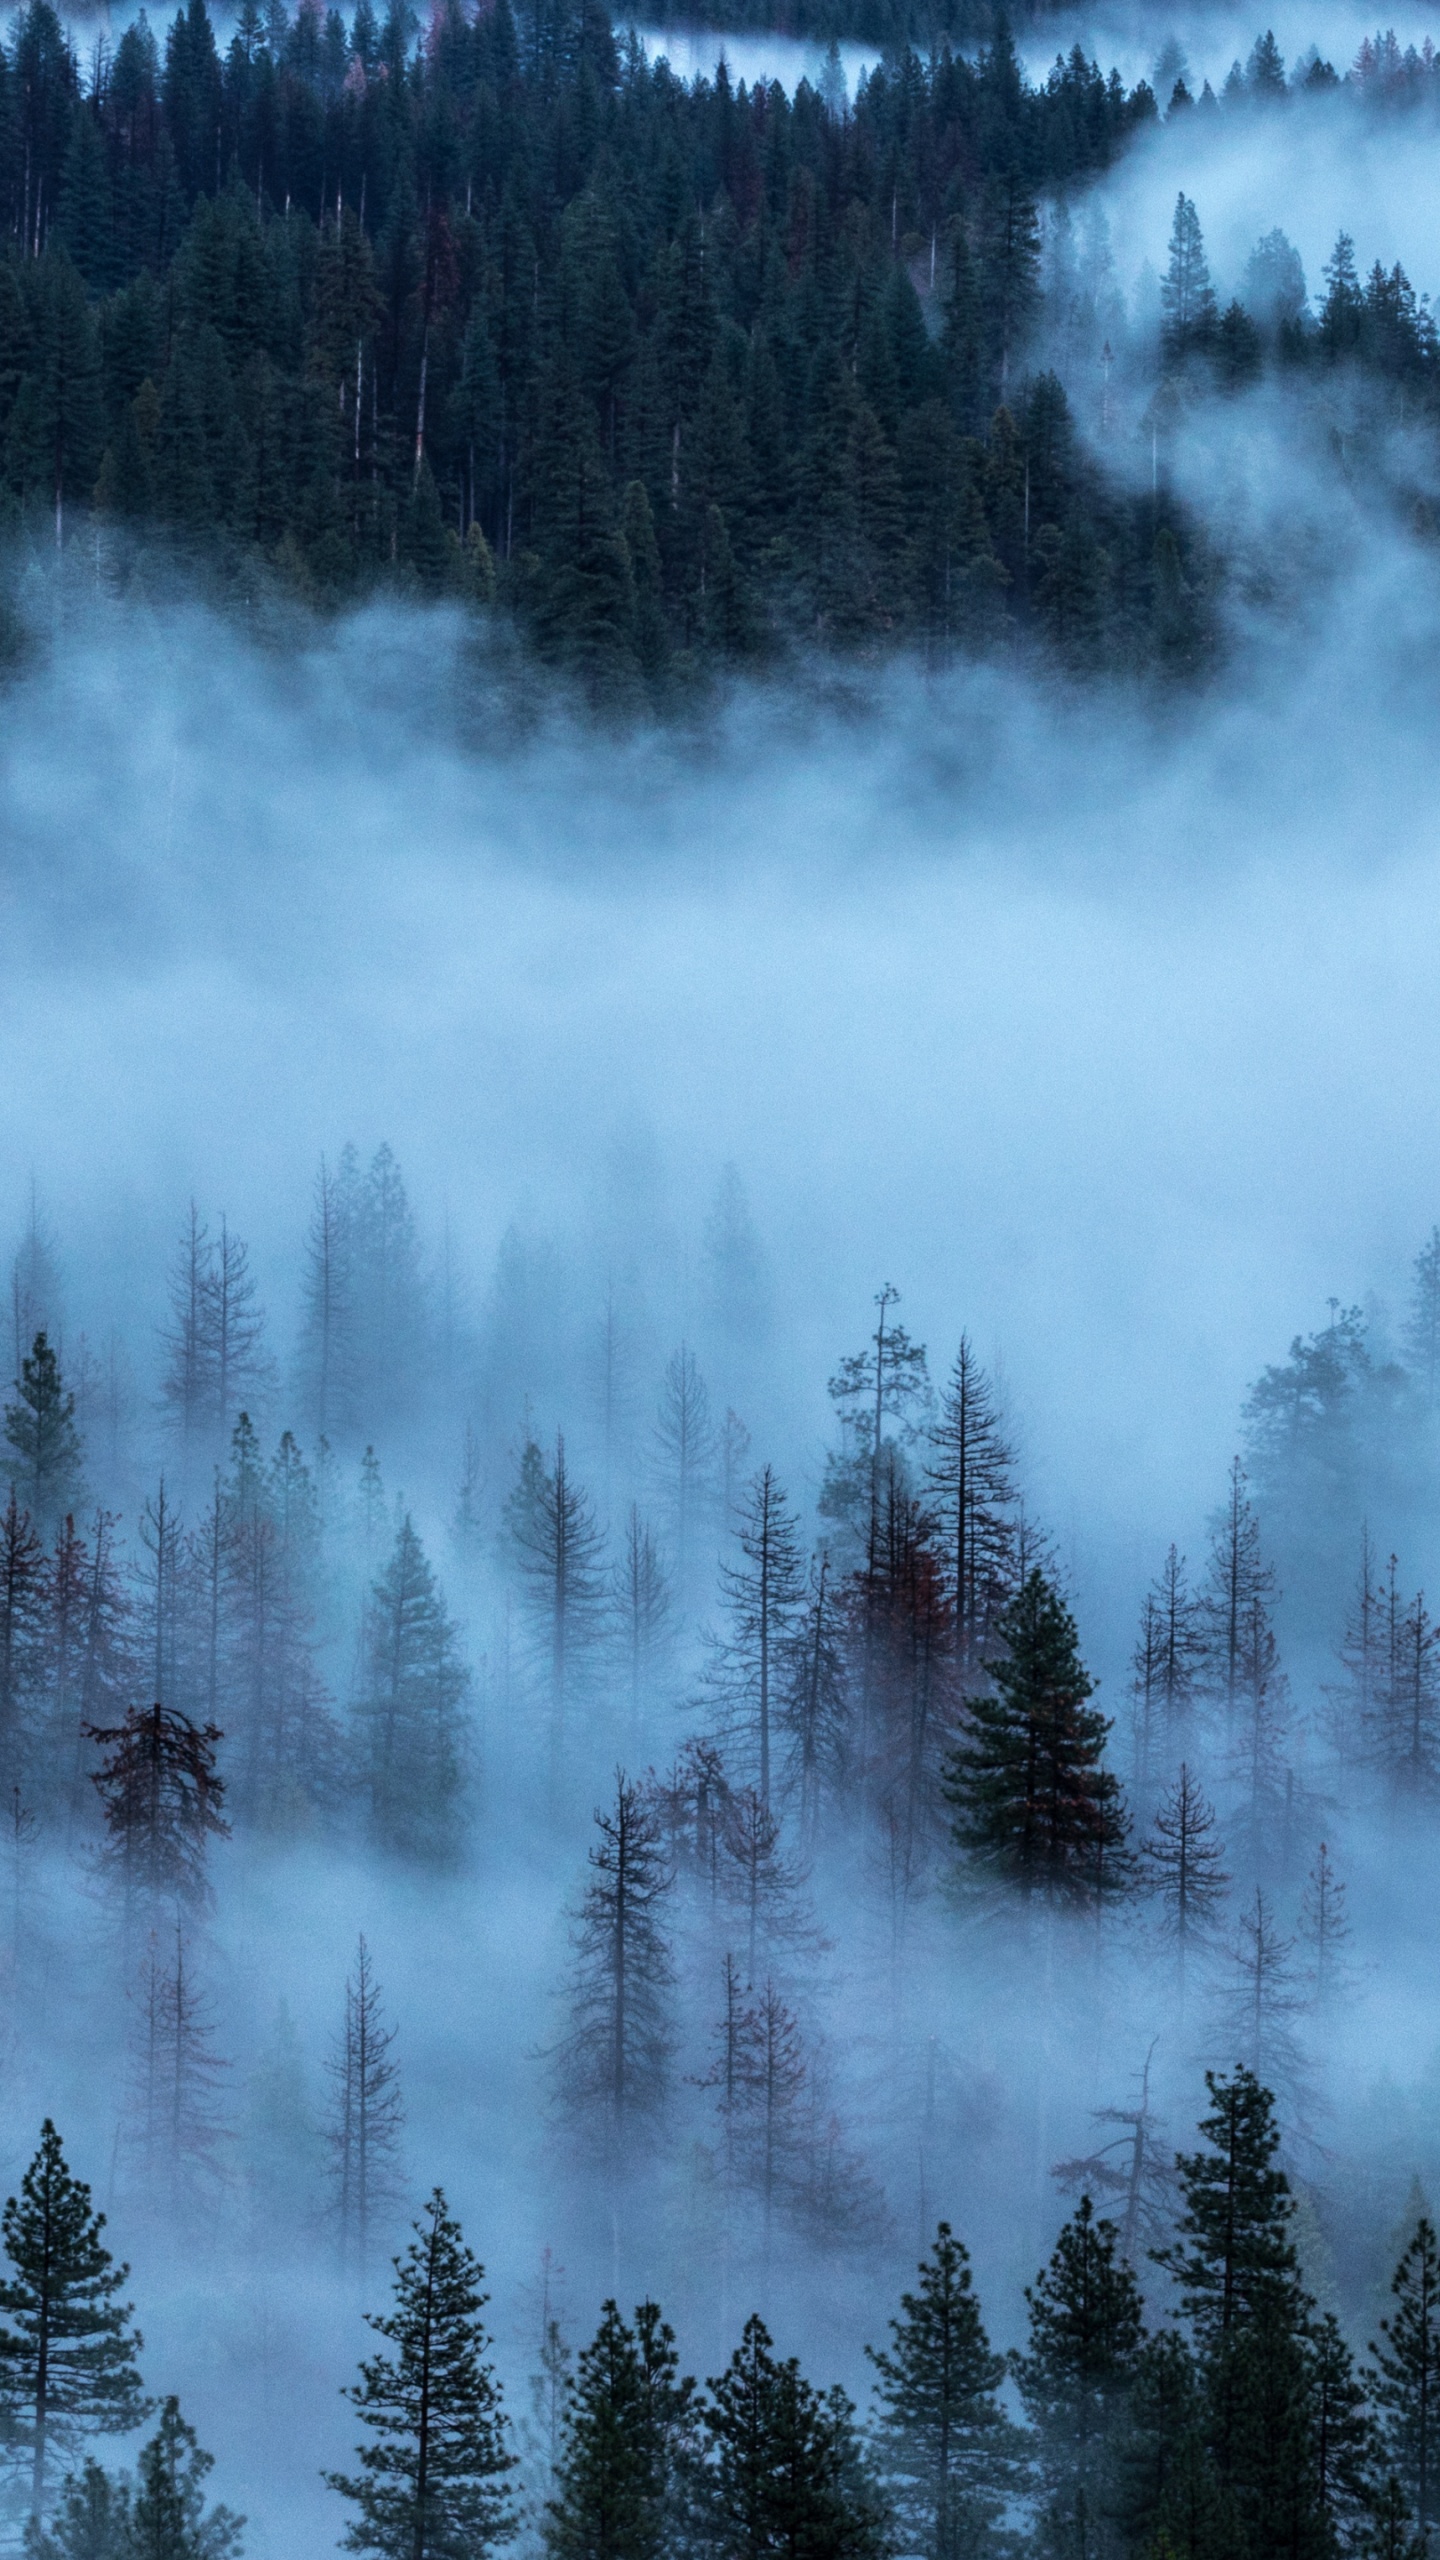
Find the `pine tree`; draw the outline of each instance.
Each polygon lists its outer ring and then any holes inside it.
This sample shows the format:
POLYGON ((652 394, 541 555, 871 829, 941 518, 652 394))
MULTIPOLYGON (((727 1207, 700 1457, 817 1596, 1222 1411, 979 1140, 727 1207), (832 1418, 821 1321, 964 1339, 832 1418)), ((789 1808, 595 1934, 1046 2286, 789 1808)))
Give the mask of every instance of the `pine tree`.
POLYGON ((1267 1606, 1274 1594, 1275 1572, 1262 1560, 1259 1525, 1248 1491, 1248 1480, 1238 1457, 1232 1462, 1226 1504, 1211 1523, 1211 1553, 1202 1601, 1205 1635, 1205 1669, 1210 1692, 1223 1706, 1229 1731, 1245 1696, 1247 1643, 1257 1623, 1264 1623, 1267 1606))
POLYGON ((823 1802, 843 1796, 850 1773, 850 1720, 848 1688, 838 1609, 831 1583, 829 1556, 823 1552, 811 1568, 807 1593, 795 1623, 791 1651, 791 1673, 782 1717, 790 1739, 783 1774, 786 1793, 794 1800, 801 1840, 809 1850, 817 1839, 823 1802))
POLYGON ((952 1755, 945 1782, 945 1796, 955 1811, 955 1839, 978 1869, 1031 1895, 1083 1902, 1118 1880, 1126 1827, 1117 1781, 1102 1763, 1109 1724, 1087 1704, 1094 1687, 1080 1659, 1075 1625, 1057 1592, 1035 1568, 1002 1615, 995 1632, 1005 1651, 993 1666, 993 1694, 968 1700, 969 1731, 952 1755))
POLYGON ((1304 2093, 1308 2068, 1292 2023, 1304 2006, 1294 1967, 1295 1940, 1281 1933, 1265 1894, 1257 1887, 1251 1900, 1241 1908, 1218 2002, 1218 2027, 1226 2049, 1242 2056, 1249 2073, 1294 2102, 1304 2093))
POLYGON ((345 2527, 344 2548, 393 2560, 450 2560, 461 2551, 479 2560, 509 2539, 514 2530, 507 2476, 514 2466, 498 2382, 486 2358, 491 2343, 483 2326, 483 2274, 437 2187, 403 2257, 397 2259, 394 2310, 367 2317, 368 2324, 393 2352, 361 2361, 359 2382, 346 2394, 371 2436, 357 2448, 358 2473, 326 2473, 327 2481, 358 2510, 345 2527))
POLYGON ((1014 1452, 1006 1439, 995 1389, 975 1356, 968 1334, 963 1334, 930 1437, 936 1454, 926 1474, 953 1562, 954 1614, 957 1647, 965 1668, 972 1669, 982 1657, 1006 1589, 1015 1501, 1014 1452))
POLYGON ((613 1806, 596 1809, 597 1842, 589 1852, 590 1877, 576 1914, 573 1942, 576 1959, 570 1997, 571 2023, 559 2053, 562 2098, 571 2111, 600 2118, 619 2162, 627 2138, 658 2111, 666 2095, 672 2039, 668 2005, 674 1971, 664 1927, 665 1904, 673 1882, 655 1801, 617 1770, 613 1806))
POLYGON ((1182 2309, 1200 2345, 1208 2349, 1275 2300, 1288 2310, 1300 2299, 1298 2266, 1293 2237, 1295 2202, 1286 2175, 1273 2164, 1280 2140, 1274 2121, 1274 2098, 1243 2064, 1227 2078, 1206 2072, 1211 2109, 1198 2128, 1208 2148, 1176 2160, 1185 2207, 1174 2242, 1154 2255, 1178 2285, 1182 2309))
POLYGON ((942 2220, 933 2249, 919 2267, 919 2290, 901 2296, 901 2316, 890 2323, 894 2343, 886 2350, 866 2349, 877 2372, 876 2415, 871 2442, 875 2468, 910 2548, 926 2560, 972 2560, 1002 2545, 998 2529, 1018 2458, 1016 2435, 997 2397, 1006 2361, 991 2349, 973 2288, 968 2252, 942 2220))
POLYGON ((365 1618, 363 1684, 359 1713, 365 1744, 371 1829, 377 1845, 402 1856, 443 1863, 457 1853, 463 1813, 461 1794, 466 1752, 465 1700, 470 1680, 443 1597, 409 1513, 401 1518, 389 1564, 371 1590, 365 1618))
POLYGON ((203 1989, 183 1927, 177 1919, 172 1933, 152 1932, 137 1987, 131 2033, 127 2141, 136 2200, 155 2222, 170 2227, 197 2229, 214 2212, 218 2190, 224 2185, 228 2129, 222 2114, 220 2092, 227 2068, 213 2044, 213 2007, 203 1989))
POLYGON ((570 1711, 585 1682, 604 1628, 603 1538, 586 1495, 569 1472, 563 1435, 557 1435, 553 1468, 547 1468, 538 1445, 529 1439, 522 1454, 519 1478, 505 1505, 505 1526, 519 1572, 534 1657, 548 1694, 550 1783, 556 1788, 564 1771, 570 1711))
POLYGON ((86 1728, 89 1740, 110 1756, 94 1774, 105 1820, 104 1864, 121 1882, 128 1911, 135 1901, 171 1898, 194 1908, 208 1897, 207 1856, 210 1840, 230 1836, 221 1809, 226 1788, 216 1769, 216 1749, 223 1737, 214 1726, 201 1727, 158 1704, 148 1710, 132 1709, 119 1728, 86 1728))
POLYGON ((53 2453, 74 2451, 92 2434, 130 2431, 145 2414, 137 2360, 143 2342, 130 2324, 130 2306, 115 2299, 130 2270, 115 2263, 102 2238, 106 2218, 92 2211, 89 2187, 72 2176, 54 2125, 47 2119, 18 2198, 9 2198, 0 2224, 9 2267, 0 2283, 0 2373, 10 2414, 10 2450, 28 2463, 30 2511, 43 2518, 47 2494, 47 2466, 53 2453))
POLYGON ((13 1489, 42 1533, 53 1531, 68 1513, 77 1509, 83 1499, 83 1450, 75 1419, 75 1396, 66 1390, 56 1354, 43 1331, 36 1335, 30 1354, 22 1360, 15 1401, 5 1407, 4 1426, 13 1489))
POLYGON ((701 2414, 710 2456, 703 2477, 703 2525, 733 2560, 792 2560, 802 2552, 824 2553, 827 2560, 869 2560, 883 2549, 883 2527, 856 2450, 850 2405, 838 2391, 823 2397, 802 2377, 797 2359, 776 2360, 766 2326, 753 2314, 725 2374, 711 2380, 701 2414))
POLYGON ((767 1465, 754 1477, 741 1506, 736 1530, 741 1562, 720 1566, 723 1629, 713 1641, 703 1684, 719 1737, 732 1746, 767 1809, 771 1799, 777 1731, 793 1662, 793 1645, 803 1588, 801 1549, 796 1518, 773 1470, 767 1465))
POLYGON ((1202 233, 1194 205, 1182 192, 1177 199, 1170 244, 1168 269, 1161 285, 1165 351, 1174 362, 1209 344, 1216 325, 1216 301, 1205 256, 1202 233))
POLYGON ((1301 1906, 1300 1934, 1309 1956, 1309 1979, 1314 2006, 1323 2013, 1329 2012, 1347 1985, 1345 1948, 1350 1936, 1350 1924, 1345 1910, 1346 1888, 1337 1876, 1327 1843, 1321 1843, 1308 1878, 1301 1906))
POLYGON ((890 1314, 901 1294, 888 1282, 876 1295, 877 1328, 862 1352, 844 1357, 827 1387, 841 1423, 842 1448, 829 1456, 819 1502, 820 1514, 834 1522, 851 1548, 858 1547, 868 1574, 875 1570, 881 1530, 887 1452, 897 1455, 917 1437, 930 1408, 930 1388, 925 1347, 912 1341, 905 1328, 891 1321, 890 1314))
POLYGON ((616 1655, 627 1690, 629 1727, 633 1747, 640 1749, 654 1695, 670 1660, 672 1631, 671 1583, 652 1531, 634 1503, 628 1511, 621 1557, 612 1572, 610 1597, 616 1655))
POLYGON ((16 1784, 23 1766, 30 1723, 42 1674, 44 1639, 44 1556, 40 1536, 11 1488, 0 1521, 0 1780, 16 1784))
POLYGON ((1413 1266, 1414 1282, 1404 1341, 1426 1412, 1433 1412, 1440 1394, 1440 1225, 1433 1227, 1413 1266))
POLYGON ((1142 1844, 1145 1878, 1160 1907, 1161 1925, 1176 1952, 1177 1986, 1181 2015, 1184 2009, 1187 1957, 1211 1943, 1230 1880, 1222 1865, 1223 1849, 1217 1835, 1214 1812, 1183 1762, 1177 1779, 1158 1807, 1151 1832, 1142 1844))
POLYGON ((1043 2510, 1043 2547, 1058 2554, 1102 2555, 1123 2552, 1121 2470, 1143 2329, 1143 2302, 1135 2277, 1119 2251, 1116 2227, 1096 2217, 1088 2194, 1060 2234, 1049 2263, 1025 2294, 1030 2316, 1028 2344, 1013 2366, 1026 2413, 1037 2436, 1043 2510))
POLYGON ((398 2029, 387 2023, 364 1934, 359 1938, 355 1970, 346 1980, 343 2028, 326 2065, 332 2092, 326 2131, 331 2202, 342 2264, 365 2274, 376 2229, 399 2203, 403 2190, 400 2151, 404 2109, 398 2066, 392 2055, 398 2029))
POLYGON ((301 1333, 298 1361, 299 1383, 316 1433, 334 1439, 352 1426, 355 1411, 357 1355, 354 1263, 356 1248, 353 1171, 345 1166, 338 1177, 322 1158, 316 1180, 306 1250, 301 1333))
POLYGON ((87 2457, 79 2471, 66 2474, 47 2527, 32 2518, 26 2528, 25 2545, 27 2560, 128 2560, 133 2548, 130 2532, 131 2486, 128 2480, 108 2473, 93 2457, 87 2457))
POLYGON ((672 1355, 665 1369, 653 1433, 654 1462, 657 1485, 668 1514, 668 1534, 682 1600, 688 1606, 697 1587, 701 1550, 714 1510, 717 1441, 708 1392, 692 1350, 683 1343, 672 1355))
POLYGON ((1380 2340, 1370 2343, 1375 2368, 1368 2377, 1370 2393, 1381 2419, 1386 2455, 1426 2545, 1440 2521, 1440 2245, 1428 2216, 1421 2217, 1392 2277, 1394 2304, 1390 2317, 1380 2323, 1380 2340))
POLYGON ((629 2327, 612 2299, 604 2304, 597 2336, 581 2353, 566 2404, 554 2489, 544 2520, 544 2546, 550 2560, 659 2560, 671 2548, 694 2438, 694 2382, 680 2379, 673 2335, 653 2301, 640 2304, 629 2327))
POLYGON ((1204 1651, 1201 1605, 1190 1590, 1184 1559, 1172 1543, 1160 1573, 1145 1600, 1140 1634, 1132 1658, 1132 1688, 1137 1710, 1137 1765, 1143 1784, 1149 1784, 1152 1750, 1158 1738, 1169 1752, 1182 1735, 1191 1712, 1204 1651))
POLYGON ((123 2548, 137 2560, 240 2560, 245 2519, 222 2505, 205 2506, 205 2484, 214 2465, 213 2457, 200 2448, 194 2428, 182 2417, 178 2398, 172 2395, 163 2400, 154 2436, 141 2448, 133 2493, 128 2497, 128 2529, 123 2548))

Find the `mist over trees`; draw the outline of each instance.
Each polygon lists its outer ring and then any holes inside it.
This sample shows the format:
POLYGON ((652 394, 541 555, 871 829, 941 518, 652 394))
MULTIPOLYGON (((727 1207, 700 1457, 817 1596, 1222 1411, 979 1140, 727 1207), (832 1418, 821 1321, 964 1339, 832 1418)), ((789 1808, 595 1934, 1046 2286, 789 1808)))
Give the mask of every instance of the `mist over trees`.
MULTIPOLYGON (((1396 1315, 1341 1307, 1253 1383, 1207 1515, 1149 1524, 1130 1642, 1107 1664, 1088 1639, 1086 1590, 1032 1506, 1021 1416, 963 1326, 937 1363, 887 1280, 812 1390, 810 1449, 747 1338, 764 1259, 733 1167, 701 1238, 727 1240, 675 1324, 656 1280, 617 1291, 601 1238, 550 1259, 552 1328, 536 1365, 506 1286, 484 1293, 433 1251, 392 1152, 342 1150, 297 1209, 294 1295, 265 1303, 237 1226, 190 1206, 125 1357, 137 1391, 110 1417, 68 1312, 81 1282, 47 1228, 44 1310, 7 1397, 0 1673, 5 1758, 0 2003, 28 2093, 83 2014, 97 2059, 84 2136, 106 2178, 100 2217, 49 2120, 3 2223, 0 2472, 43 2560, 209 2559, 241 2548, 237 2506, 209 2501, 209 2456, 137 2330, 110 2223, 137 2267, 265 2265, 269 2323, 299 2283, 337 2306, 323 2364, 335 2397, 362 2310, 376 2335, 343 2411, 319 2425, 308 2474, 350 2549, 751 2550, 1066 2552, 1187 2560, 1414 2551, 1439 2497, 1432 2400, 1439 2344, 1429 2125, 1395 2100, 1382 2133, 1335 2084, 1380 1948, 1366 1840, 1418 1855, 1440 1783, 1433 1632, 1418 1575, 1435 1531, 1434 1238, 1396 1315), (548 2243, 539 2323, 499 2305, 434 2174, 437 2127, 499 2102, 589 2297, 570 2307, 548 2243), (356 1917, 307 1972, 240 1986, 259 1907, 304 1879, 356 1917), (528 2028, 503 2085, 432 2005, 462 2011, 483 1961, 528 2028), (471 2055, 437 2119, 430 2087, 451 2048, 471 2055)), ((508 2167, 464 2202, 464 2227, 509 2250, 508 2167)), ((38 1312, 35 1200, 11 1295, 38 1312)), ((232 2350, 263 2376, 270 2328, 232 2350)), ((546 1259, 512 1234, 501 1269, 546 1259)))

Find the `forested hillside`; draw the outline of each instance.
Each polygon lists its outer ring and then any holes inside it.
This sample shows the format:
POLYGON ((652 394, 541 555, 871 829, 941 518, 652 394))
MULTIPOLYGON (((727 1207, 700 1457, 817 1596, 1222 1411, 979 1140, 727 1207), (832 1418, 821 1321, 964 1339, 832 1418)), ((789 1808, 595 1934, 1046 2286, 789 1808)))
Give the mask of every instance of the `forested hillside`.
MULTIPOLYGON (((158 34, 141 18, 81 63, 46 0, 31 0, 0 68, 0 465, 10 526, 33 559, 83 531, 92 571, 124 583, 143 535, 243 600, 272 584, 328 606, 382 587, 492 611, 604 700, 663 700, 715 665, 760 667, 798 649, 953 651, 1034 642, 1072 666, 1195 675, 1215 657, 1232 563, 1223 513, 1200 521, 1166 487, 1168 440, 1186 407, 1278 367, 1322 413, 1339 381, 1371 384, 1374 432, 1396 407, 1430 415, 1434 331, 1399 269, 1361 282, 1342 242, 1317 322, 1282 236, 1262 244, 1243 298, 1217 309, 1193 205, 1177 216, 1159 338, 1128 326, 1103 259, 1077 267, 1056 211, 1157 119, 1156 97, 1073 54, 1032 86, 1003 29, 975 55, 897 56, 846 99, 838 64, 819 89, 682 82, 616 37, 596 5, 525 15, 448 3, 421 32, 403 0, 385 19, 248 1, 223 52, 200 0, 158 34)), ((1267 39, 1218 101, 1174 82, 1166 116, 1292 113, 1283 63, 1267 39)), ((1433 70, 1394 47, 1369 52, 1350 82, 1376 114, 1428 113, 1433 70)), ((1348 467, 1383 490, 1389 465, 1351 419, 1348 467)), ((1327 65, 1310 63, 1301 87, 1335 83, 1327 65)))
MULTIPOLYGON (((1350 1854, 1418 1855, 1440 1791, 1440 1634, 1378 1536, 1434 1537, 1440 1419, 1440 1231, 1420 1251, 1398 1339, 1351 1309, 1260 1377, 1192 1565, 1160 1524, 1133 1650, 1103 1702, 1055 1543, 1032 1511, 1007 1399, 966 1332, 936 1370, 887 1283, 828 1378, 829 1442, 816 1482, 786 1484, 757 1358, 779 1315, 739 1178, 725 1174, 699 1243, 699 1338, 666 1348, 639 1288, 559 1271, 509 1237, 479 1316, 426 1250, 392 1150, 319 1168, 291 1314, 272 1325, 242 1236, 191 1209, 144 1325, 86 1337, 37 1202, 11 1268, 0 1534, 0 1998, 30 2085, 57 1996, 93 2017, 86 2113, 116 2219, 165 2270, 249 2252, 284 2269, 263 2338, 237 2351, 258 2377, 284 2355, 298 2266, 353 2314, 427 2193, 348 2415, 368 2431, 359 2466, 330 2468, 358 2550, 484 2553, 520 2529, 532 2553, 783 2555, 801 2530, 819 2554, 1091 2552, 1112 2560, 1404 2560, 1439 2507, 1440 2258, 1422 2181, 1440 2175, 1440 2139, 1419 2093, 1337 2104, 1332 2057, 1360 2008, 1374 1920, 1346 1910, 1350 1854), (552 2255, 503 2388, 479 2269, 408 2123, 426 1997, 446 2008, 440 2142, 500 2085, 538 2167, 546 2231, 568 2227, 588 2288, 639 2262, 678 2300, 679 2345, 650 2299, 584 2344, 561 2317, 552 2255), (295 1951, 320 2024, 262 2010, 239 2073, 225 1927, 307 1877, 343 1898, 349 1874, 428 1944, 434 1984, 397 2001, 367 1930, 334 1967, 327 1936, 295 1951), (873 2357, 869 2408, 811 2384, 770 2333, 821 2269, 842 2274, 822 2351, 847 2369, 918 2242, 925 2261, 873 2357), (524 1863, 537 1981, 506 1922, 491 1940, 502 1999, 531 2029, 501 2076, 494 2027, 461 2071, 475 1947, 524 1863), (968 2256, 999 2203, 1046 2230, 1047 2264, 993 2308, 1013 2348, 991 2347, 968 2256), (732 2358, 701 2392, 680 2375, 686 2325, 732 2358), (450 2451, 428 2508, 414 2471, 432 2417, 450 2451), (1073 2077, 1065 2042, 1100 2031, 1097 2078, 1073 2077), (1200 2104, 1200 2147, 1177 2146, 1167 2109, 1200 2104), (960 1984, 973 2007, 965 2041, 945 2004, 960 1984), (1003 2009, 1023 2009, 1005 2087, 1003 2009)), ((0 2480, 44 2560, 214 2560, 240 2535, 175 2400, 127 2475, 95 2451, 152 2419, 119 2271, 50 2124, 2 2233, 0 2480), (51 2426, 33 2338, 42 2317, 62 2340, 104 2339, 51 2426), (184 2532, 152 2544, 141 2527, 167 2476, 183 2486, 184 2532)), ((492 2241, 514 2208, 481 2183, 492 2241)))

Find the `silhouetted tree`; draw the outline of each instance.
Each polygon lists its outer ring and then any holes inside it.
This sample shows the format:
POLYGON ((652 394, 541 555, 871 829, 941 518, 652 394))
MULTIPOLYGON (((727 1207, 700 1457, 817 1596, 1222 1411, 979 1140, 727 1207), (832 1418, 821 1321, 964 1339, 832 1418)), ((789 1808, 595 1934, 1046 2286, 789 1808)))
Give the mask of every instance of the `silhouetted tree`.
POLYGON ((7 2403, 9 2446, 28 2463, 30 2511, 43 2518, 47 2495, 47 2467, 54 2454, 72 2453, 93 2434, 129 2432, 146 2414, 137 2361, 142 2342, 131 2324, 131 2307, 116 2300, 130 2270, 115 2263, 102 2238, 106 2218, 92 2211, 90 2189, 70 2173, 55 2126, 47 2119, 18 2197, 9 2198, 1 2225, 8 2267, 0 2283, 0 2375, 7 2403))

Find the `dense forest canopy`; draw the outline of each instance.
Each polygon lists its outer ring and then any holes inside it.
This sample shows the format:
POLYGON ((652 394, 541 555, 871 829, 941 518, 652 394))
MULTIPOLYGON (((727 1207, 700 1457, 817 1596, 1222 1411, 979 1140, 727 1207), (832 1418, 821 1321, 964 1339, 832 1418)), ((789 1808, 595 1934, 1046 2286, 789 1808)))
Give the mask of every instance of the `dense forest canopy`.
POLYGON ((517 629, 538 654, 617 707, 682 697, 707 668, 765 667, 806 652, 1045 650, 1069 668, 1194 678, 1216 662, 1231 604, 1285 587, 1280 562, 1243 557, 1223 504, 1172 490, 1167 456, 1189 413, 1274 375, 1324 436, 1341 419, 1347 477, 1429 538, 1424 459, 1389 450, 1396 421, 1431 432, 1434 328, 1399 266, 1362 275, 1343 236, 1313 310, 1295 251, 1278 229, 1259 242, 1237 295, 1216 300, 1195 205, 1181 194, 1157 312, 1128 311, 1101 235, 1071 233, 1091 183, 1160 122, 1303 114, 1341 88, 1355 111, 1398 118, 1432 111, 1432 57, 1369 42, 1344 83, 1313 54, 1290 75, 1269 35, 1223 87, 1192 100, 1177 52, 1156 95, 1072 51, 1032 82, 1003 23, 973 50, 896 51, 847 98, 838 60, 817 86, 677 80, 594 6, 414 12, 244 6, 226 43, 199 0, 153 31, 144 16, 81 55, 46 0, 31 0, 0 68, 0 476, 21 559, 83 539, 87 575, 132 580, 142 536, 244 600, 273 585, 329 607, 378 588, 451 598, 517 629))

